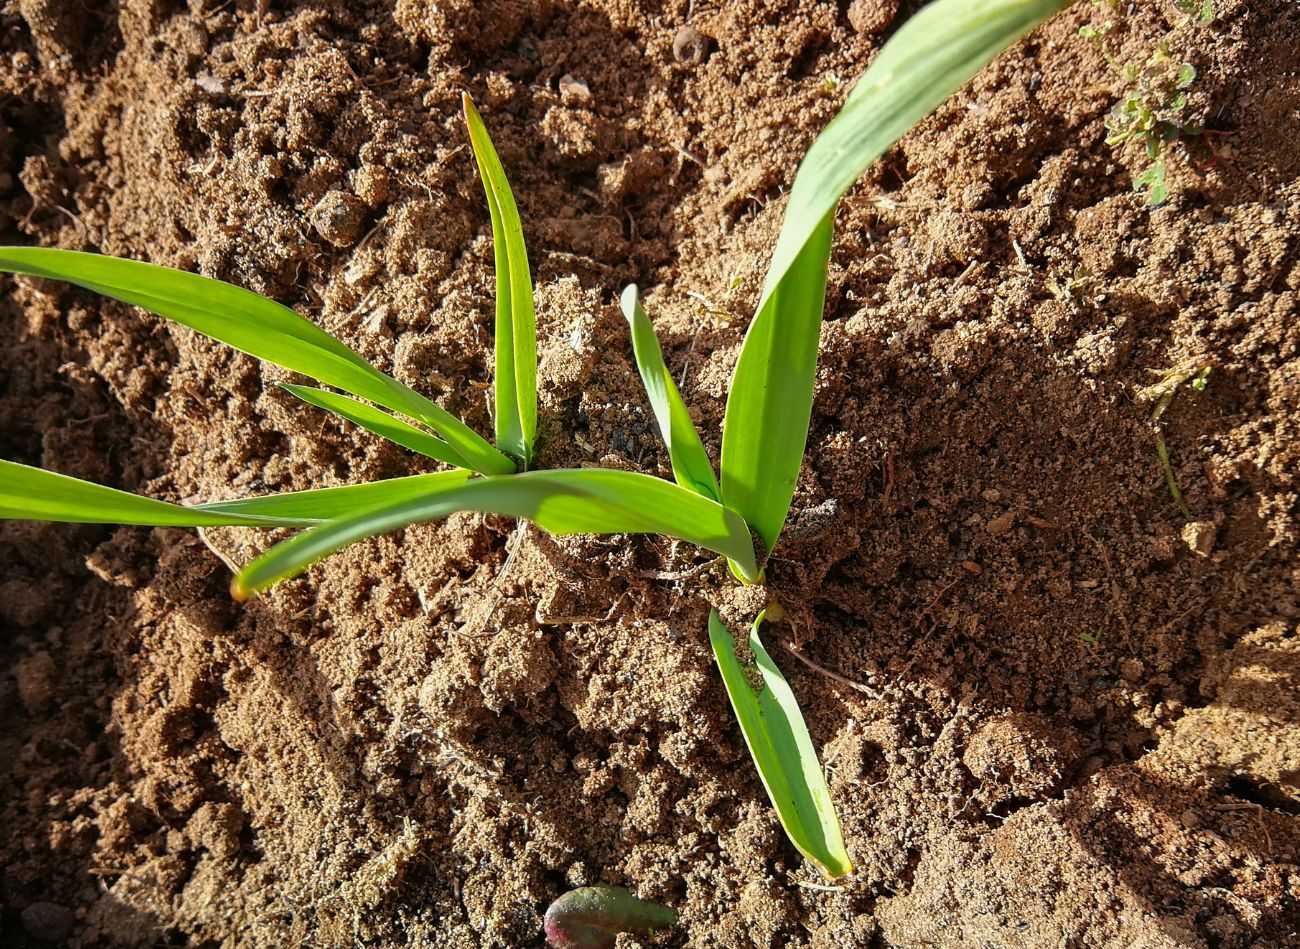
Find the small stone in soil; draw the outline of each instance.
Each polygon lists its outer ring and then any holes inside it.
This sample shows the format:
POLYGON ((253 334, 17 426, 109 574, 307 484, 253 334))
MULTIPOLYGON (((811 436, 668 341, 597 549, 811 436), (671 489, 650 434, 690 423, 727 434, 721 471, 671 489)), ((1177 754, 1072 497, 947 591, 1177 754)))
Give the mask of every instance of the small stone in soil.
POLYGON ((19 697, 26 711, 33 715, 45 712, 53 702, 56 694, 55 681, 58 673, 55 663, 47 651, 39 651, 15 665, 13 673, 16 680, 19 697))
POLYGON ((354 195, 335 190, 329 192, 314 206, 309 215, 312 224, 321 236, 337 247, 345 247, 354 243, 360 235, 361 229, 367 209, 365 202, 354 195))
POLYGON ((674 58, 677 62, 697 65, 702 63, 708 58, 710 47, 710 38, 694 27, 687 25, 679 29, 675 35, 672 48, 674 58))
POLYGON ((30 905, 21 912, 21 921, 28 935, 35 939, 50 942, 59 942, 67 938, 71 933, 75 917, 71 910, 58 904, 47 902, 38 902, 30 905))
POLYGON ((588 104, 592 99, 592 94, 589 85, 584 81, 566 73, 559 79, 558 88, 562 102, 569 105, 578 104, 588 104))
POLYGON ((872 35, 884 32, 894 20, 899 6, 899 0, 854 0, 848 8, 847 17, 852 28, 859 34, 872 35))
POLYGON ((1185 525, 1182 530, 1182 537, 1187 546, 1195 553, 1200 556, 1205 557, 1211 553, 1214 547, 1217 531, 1216 527, 1212 522, 1204 521, 1197 521, 1185 525))
POLYGON ((1010 511, 988 522, 985 529, 990 536, 998 536, 1007 532, 1014 526, 1015 518, 1015 513, 1010 511))

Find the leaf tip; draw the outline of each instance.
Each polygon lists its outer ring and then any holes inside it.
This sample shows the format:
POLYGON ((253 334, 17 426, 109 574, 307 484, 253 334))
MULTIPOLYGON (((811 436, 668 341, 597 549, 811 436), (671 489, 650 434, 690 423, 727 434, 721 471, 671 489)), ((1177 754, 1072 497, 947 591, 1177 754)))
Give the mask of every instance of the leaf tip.
POLYGON ((832 881, 841 879, 854 873, 856 869, 850 859, 846 858, 840 863, 838 863, 834 866, 820 865, 820 868, 825 876, 832 881))
POLYGON ((242 576, 237 576, 231 581, 230 591, 232 598, 237 602, 245 602, 250 599, 256 591, 244 582, 242 576))
POLYGON ((625 315, 629 320, 632 319, 634 312, 640 301, 639 290, 637 284, 629 284, 624 290, 621 295, 620 302, 625 315))

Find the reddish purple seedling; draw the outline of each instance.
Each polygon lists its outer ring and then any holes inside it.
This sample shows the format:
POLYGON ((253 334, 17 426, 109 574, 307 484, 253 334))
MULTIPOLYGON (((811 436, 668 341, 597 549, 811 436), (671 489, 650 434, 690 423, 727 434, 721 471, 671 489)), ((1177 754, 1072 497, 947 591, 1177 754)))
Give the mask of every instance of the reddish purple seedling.
POLYGON ((591 886, 569 891, 553 902, 545 914, 544 925, 548 945, 556 949, 612 949, 619 933, 646 935, 676 923, 677 912, 661 904, 637 898, 624 888, 611 886, 591 886))

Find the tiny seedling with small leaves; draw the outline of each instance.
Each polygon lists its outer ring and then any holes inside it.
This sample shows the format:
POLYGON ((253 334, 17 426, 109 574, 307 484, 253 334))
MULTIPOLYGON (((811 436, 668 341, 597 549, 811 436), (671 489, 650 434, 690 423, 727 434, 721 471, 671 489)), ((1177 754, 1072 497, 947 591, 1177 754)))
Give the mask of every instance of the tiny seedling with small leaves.
MULTIPOLYGON (((1176 61, 1166 38, 1160 42, 1144 64, 1126 63, 1120 68, 1125 91, 1105 120, 1107 144, 1116 149, 1131 143, 1140 146, 1147 164, 1133 179, 1134 190, 1145 195, 1149 207, 1162 205, 1169 197, 1168 160, 1171 148, 1177 143, 1199 138, 1207 134, 1202 122, 1187 115, 1189 93, 1198 76, 1192 64, 1176 61)), ((1118 4, 1109 0, 1096 0, 1099 6, 1109 9, 1113 17, 1098 24, 1088 24, 1081 28, 1080 35, 1096 44, 1110 64, 1117 62, 1109 40, 1117 25, 1118 4)), ((1174 7, 1195 22, 1202 24, 1212 22, 1214 15, 1213 0, 1174 0, 1174 7)))
MULTIPOLYGON (((138 496, 10 461, 0 461, 0 518, 201 527, 227 525, 301 529, 239 570, 231 589, 241 601, 307 569, 311 564, 359 540, 467 510, 526 518, 553 534, 660 534, 720 554, 741 584, 758 585, 790 511, 808 434, 835 209, 844 193, 878 156, 1012 42, 1064 7, 1071 0, 936 0, 899 28, 855 86, 838 114, 812 145, 796 175, 765 284, 729 386, 717 474, 670 373, 635 287, 622 294, 637 366, 668 451, 674 482, 630 471, 598 469, 531 470, 537 439, 537 361, 533 290, 519 213, 488 131, 467 96, 463 108, 491 219, 496 267, 494 437, 491 442, 419 392, 374 368, 352 350, 285 306, 224 282, 145 263, 59 249, 0 247, 0 270, 68 282, 147 310, 321 384, 284 384, 289 395, 450 467, 448 471, 369 483, 183 506, 138 496)), ((763 614, 753 619, 743 660, 715 610, 708 635, 741 730, 782 825, 796 848, 832 879, 853 870, 827 785, 795 696, 758 638, 763 614)))
POLYGON ((1130 86, 1128 92, 1106 118, 1107 144, 1115 147, 1130 142, 1140 144, 1150 164, 1133 179, 1134 191, 1145 192, 1148 206, 1162 205, 1168 198, 1167 169, 1168 149, 1176 141, 1201 135, 1203 128, 1200 123, 1182 117, 1188 101, 1188 91, 1196 79, 1196 70, 1190 64, 1174 62, 1167 45, 1161 43, 1146 66, 1127 65, 1124 74, 1130 86))
POLYGON ((1187 521, 1193 521, 1194 517, 1177 482, 1163 433, 1161 420, 1180 387, 1185 383, 1196 392, 1202 392, 1207 386, 1212 364, 1205 360, 1190 360, 1179 364, 1162 373, 1159 381, 1137 393, 1139 400, 1156 403, 1149 420, 1155 437, 1157 455, 1170 495, 1187 521))

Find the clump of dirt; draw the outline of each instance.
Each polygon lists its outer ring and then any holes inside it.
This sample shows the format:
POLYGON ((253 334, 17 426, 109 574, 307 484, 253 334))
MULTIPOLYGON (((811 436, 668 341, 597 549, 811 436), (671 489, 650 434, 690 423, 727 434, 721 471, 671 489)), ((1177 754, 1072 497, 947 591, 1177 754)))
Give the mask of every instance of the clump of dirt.
MULTIPOLYGON (((1294 946, 1300 883, 1299 625, 1300 165, 1299 8, 1224 0, 1212 24, 1194 28, 1165 3, 1133 10, 1100 48, 1078 33, 1101 9, 1080 3, 1000 58, 869 171, 839 212, 812 432, 791 531, 768 568, 768 591, 786 610, 764 635, 804 706, 859 871, 827 889, 785 841, 733 723, 707 647, 706 617, 730 582, 697 551, 652 538, 553 538, 501 518, 462 515, 360 544, 249 605, 231 603, 223 558, 244 563, 274 538, 241 528, 206 532, 0 523, 0 821, 0 930, 7 945, 540 945, 542 911, 562 890, 603 881, 675 906, 682 923, 653 938, 661 946, 1294 946), (1105 146, 1104 117, 1123 84, 1116 65, 1145 59, 1163 38, 1199 74, 1190 106, 1213 134, 1174 150, 1171 201, 1153 210, 1129 189, 1142 157, 1105 146), (1182 387, 1161 419, 1175 477, 1199 526, 1190 547, 1158 462, 1143 387, 1192 359, 1212 365, 1204 391, 1182 387)), ((0 238, 145 258, 233 281, 287 303, 486 432, 493 282, 489 225, 457 110, 462 89, 479 102, 518 195, 538 286, 543 465, 607 465, 670 475, 634 370, 616 293, 638 281, 714 458, 727 385, 799 156, 909 7, 890 3, 358 3, 21 0, 0 13, 0 238)), ((294 404, 272 384, 286 374, 130 309, 49 283, 0 281, 0 455, 157 496, 192 501, 430 471, 427 462, 294 404)))

